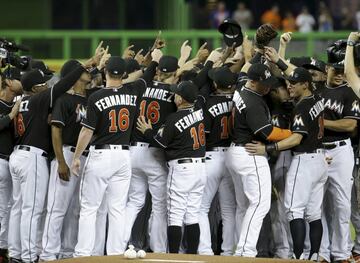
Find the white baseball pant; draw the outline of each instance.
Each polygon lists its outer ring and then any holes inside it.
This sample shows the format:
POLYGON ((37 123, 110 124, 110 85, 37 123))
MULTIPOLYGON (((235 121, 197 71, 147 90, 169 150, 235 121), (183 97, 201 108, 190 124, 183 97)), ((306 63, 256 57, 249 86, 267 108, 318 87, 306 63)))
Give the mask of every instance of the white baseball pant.
POLYGON ((94 247, 96 235, 96 218, 97 212, 102 202, 104 195, 106 195, 106 205, 108 208, 108 217, 109 223, 107 243, 107 255, 116 255, 123 254, 124 250, 121 249, 121 245, 124 239, 126 201, 127 201, 131 175, 131 169, 130 154, 128 150, 123 150, 123 146, 115 145, 110 145, 110 149, 97 149, 93 146, 90 147, 89 155, 84 166, 83 175, 80 188, 80 216, 79 223, 78 242, 75 248, 75 252, 74 257, 91 256, 94 247))
POLYGON ((221 246, 222 250, 222 255, 232 255, 235 244, 235 210, 236 208, 234 187, 231 176, 225 166, 225 152, 227 151, 227 147, 217 147, 217 151, 212 151, 206 152, 206 163, 205 163, 207 179, 200 209, 199 225, 200 227, 200 239, 198 253, 204 255, 214 255, 212 248, 210 226, 208 214, 214 197, 217 192, 219 192, 219 202, 223 228, 222 239, 223 241, 221 246))
POLYGON ((271 177, 269 165, 266 156, 253 156, 248 154, 243 146, 236 146, 232 143, 227 153, 226 160, 226 165, 232 177, 234 183, 236 199, 237 209, 240 210, 239 214, 241 218, 236 218, 241 221, 239 242, 238 240, 235 255, 238 256, 254 257, 257 255, 257 251, 256 247, 263 220, 270 208, 271 202, 271 177))
POLYGON ((322 222, 323 224, 324 230, 329 229, 328 235, 324 234, 322 240, 321 246, 319 254, 326 259, 330 259, 330 255, 333 256, 334 260, 341 260, 348 259, 351 254, 349 247, 348 241, 350 237, 351 196, 353 181, 354 154, 351 144, 350 139, 335 142, 336 146, 334 149, 326 150, 325 155, 332 158, 332 160, 328 168, 328 181, 326 185, 325 198, 329 198, 329 200, 333 209, 331 219, 330 226, 327 226, 328 222, 323 218, 322 222), (340 146, 341 142, 345 142, 345 145, 340 146))
MULTIPOLYGON (((61 233, 63 232, 67 233, 67 230, 63 227, 70 227, 71 231, 67 237, 66 241, 70 244, 65 246, 74 248, 76 244, 76 238, 78 230, 78 217, 80 208, 79 205, 79 190, 80 178, 72 174, 71 173, 69 181, 60 180, 58 172, 58 162, 55 158, 51 163, 51 169, 48 192, 47 207, 47 211, 43 233, 42 244, 43 249, 39 259, 47 261, 56 260, 60 252, 61 244, 61 233), (65 214, 69 224, 64 225, 65 214)), ((70 167, 72 162, 75 148, 71 146, 63 146, 63 153, 66 164, 70 167)), ((82 173, 83 166, 86 158, 82 154, 81 158, 81 164, 80 173, 82 173)))
POLYGON ((149 147, 148 143, 137 142, 135 146, 130 146, 132 173, 126 209, 126 215, 125 224, 127 227, 125 230, 125 239, 123 245, 123 249, 127 250, 127 244, 130 238, 132 229, 137 216, 144 205, 148 189, 151 194, 152 205, 151 220, 149 220, 149 233, 150 239, 149 244, 152 251, 158 253, 165 253, 167 249, 167 217, 166 198, 167 170, 165 157, 163 149, 153 147, 149 147))
POLYGON ((43 156, 44 152, 40 149, 32 146, 26 146, 29 151, 18 149, 18 145, 11 155, 9 163, 13 186, 13 198, 14 202, 11 210, 9 228, 9 256, 17 259, 21 259, 26 262, 37 260, 37 248, 36 250, 38 229, 44 207, 47 191, 49 175, 49 169, 47 159, 43 156))
POLYGON ((206 183, 206 175, 204 159, 202 158, 186 158, 186 160, 192 160, 192 163, 178 163, 184 161, 181 159, 168 161, 169 171, 167 183, 167 200, 168 222, 168 226, 177 226, 190 225, 199 223, 200 208, 205 185, 206 183))
POLYGON ((286 210, 284 204, 284 197, 285 187, 286 175, 291 163, 292 157, 291 152, 292 151, 289 150, 280 152, 277 160, 272 170, 273 180, 273 184, 277 190, 278 194, 278 199, 271 204, 270 214, 271 218, 272 226, 273 237, 274 247, 274 257, 287 259, 291 257, 293 253, 292 250, 292 239, 290 231, 289 223, 286 217, 286 210))
POLYGON ((8 231, 9 218, 12 202, 12 179, 9 168, 9 164, 8 160, 2 159, 0 157, 0 248, 8 248, 8 237, 7 239, 8 231))

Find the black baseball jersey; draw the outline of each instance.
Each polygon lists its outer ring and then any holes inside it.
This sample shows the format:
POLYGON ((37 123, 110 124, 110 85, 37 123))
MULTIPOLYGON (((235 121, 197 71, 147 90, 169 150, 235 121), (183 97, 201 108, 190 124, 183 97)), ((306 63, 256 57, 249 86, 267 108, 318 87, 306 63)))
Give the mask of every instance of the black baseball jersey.
POLYGON ((142 79, 137 80, 137 81, 125 84, 120 88, 105 88, 94 93, 90 96, 88 100, 86 117, 81 124, 86 127, 94 131, 95 138, 91 144, 96 145, 110 144, 119 145, 129 145, 130 141, 131 133, 134 122, 136 110, 138 109, 140 99, 146 88, 146 82, 142 79))
MULTIPOLYGON (((147 87, 144 93, 140 102, 137 110, 135 120, 139 116, 145 116, 147 120, 151 120, 151 123, 154 130, 158 130, 165 121, 168 116, 172 113, 176 111, 176 106, 174 102, 174 93, 170 89, 170 84, 168 84, 156 81, 153 81, 151 85, 147 87)), ((146 140, 144 135, 137 129, 135 124, 134 126, 131 141, 138 142, 145 142, 146 140)))
POLYGON ((231 114, 233 105, 232 98, 233 94, 211 94, 207 101, 205 110, 204 115, 205 120, 206 140, 206 145, 208 149, 212 147, 228 147, 231 142, 230 134, 231 122, 232 119, 231 114))
POLYGON ((185 158, 199 158, 205 156, 205 129, 203 109, 197 109, 193 107, 181 109, 169 115, 165 122, 157 132, 154 138, 156 142, 160 144, 165 150, 165 154, 167 161, 185 158))
MULTIPOLYGON (((359 100, 351 88, 345 84, 344 84, 337 87, 333 88, 327 86, 320 94, 323 99, 323 103, 325 108, 324 113, 324 118, 328 120, 353 119, 360 120, 360 115, 359 100)), ((330 142, 347 139, 352 135, 346 132, 342 132, 332 131, 325 128, 324 135, 324 142, 330 142)))
POLYGON ((51 132, 49 114, 52 107, 57 98, 59 97, 72 87, 86 69, 79 65, 76 69, 58 82, 53 87, 30 96, 26 95, 22 99, 16 121, 16 128, 18 137, 17 142, 18 145, 27 145, 36 147, 48 152, 51 148, 51 132))
POLYGON ((80 123, 86 115, 86 105, 87 101, 86 97, 79 94, 72 94, 64 93, 56 102, 53 108, 52 115, 51 124, 56 125, 62 128, 62 136, 63 144, 72 146, 76 147, 77 140, 81 129, 80 123))
POLYGON ((290 113, 288 112, 284 109, 279 106, 280 107, 275 107, 275 108, 271 110, 271 122, 273 126, 283 129, 289 129, 291 120, 291 111, 290 113))
POLYGON ((236 90, 233 97, 233 101, 234 105, 232 114, 233 119, 232 142, 239 144, 244 144, 252 142, 254 140, 266 142, 266 138, 269 134, 264 133, 264 131, 270 131, 271 133, 272 128, 271 117, 269 109, 265 101, 261 95, 245 87, 240 90, 236 90))
POLYGON ((14 105, 14 103, 9 103, 5 101, 0 99, 0 119, 2 120, 3 124, 0 128, 0 154, 4 155, 9 156, 13 150, 14 142, 14 134, 13 123, 9 117, 7 115, 11 112, 12 108, 14 105))
POLYGON ((302 100, 298 102, 294 109, 293 114, 291 129, 293 133, 299 133, 303 135, 303 138, 300 144, 292 149, 295 152, 310 152, 320 148, 322 148, 322 143, 324 131, 324 106, 322 101, 320 97, 316 95, 312 95, 302 99, 302 100))

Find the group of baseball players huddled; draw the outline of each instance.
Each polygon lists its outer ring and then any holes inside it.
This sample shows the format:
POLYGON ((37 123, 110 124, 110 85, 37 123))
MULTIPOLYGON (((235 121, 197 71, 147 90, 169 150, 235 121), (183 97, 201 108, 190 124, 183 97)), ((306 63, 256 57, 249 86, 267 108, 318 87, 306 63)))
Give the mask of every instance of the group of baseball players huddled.
POLYGON ((240 26, 232 20, 225 20, 219 28, 226 46, 209 51, 206 42, 196 51, 186 41, 181 45, 179 57, 164 55, 161 50, 166 44, 159 33, 148 53, 136 52, 131 45, 119 56, 111 55, 109 48, 100 43, 93 57, 82 63, 73 59, 66 62, 57 76, 41 60, 30 60, 27 70, 14 67, 11 59, 2 58, 0 101, 0 262, 40 262, 75 257, 124 254, 130 244, 133 225, 144 205, 148 192, 151 196, 151 210, 147 231, 149 251, 157 253, 181 253, 214 255, 209 211, 215 196, 219 206, 222 224, 221 255, 250 257, 261 256, 260 250, 265 240, 271 239, 271 256, 286 259, 307 259, 317 262, 360 262, 360 181, 358 177, 358 133, 360 82, 360 33, 351 33, 347 40, 340 40, 325 47, 328 58, 327 63, 312 57, 286 58, 286 49, 291 41, 291 32, 279 36, 279 49, 275 51, 270 42, 278 36, 270 24, 260 25, 253 40, 242 34, 240 26), (351 237, 351 222, 355 230, 355 241, 351 237))

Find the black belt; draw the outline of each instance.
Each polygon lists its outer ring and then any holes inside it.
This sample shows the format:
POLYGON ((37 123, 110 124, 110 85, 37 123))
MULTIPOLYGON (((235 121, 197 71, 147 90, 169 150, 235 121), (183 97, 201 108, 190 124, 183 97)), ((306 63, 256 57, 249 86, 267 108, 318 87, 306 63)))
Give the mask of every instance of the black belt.
POLYGON ((346 144, 346 142, 344 141, 340 141, 339 144, 333 143, 323 143, 323 145, 324 149, 329 150, 336 148, 338 146, 345 146, 346 144))
MULTIPOLYGON (((96 150, 101 149, 112 149, 111 145, 109 144, 105 144, 101 145, 95 145, 94 147, 96 150)), ((129 146, 127 145, 113 145, 115 146, 122 149, 123 150, 129 150, 129 146)))
POLYGON ((231 146, 244 147, 245 147, 245 144, 239 143, 232 143, 231 146))
MULTIPOLYGON (((178 162, 178 164, 190 163, 197 162, 191 158, 187 158, 185 159, 180 159, 176 162, 178 162)), ((203 157, 201 160, 202 163, 205 163, 205 159, 203 157)))
MULTIPOLYGON (((21 145, 17 148, 20 150, 29 151, 31 151, 31 147, 30 146, 21 145)), ((47 153, 43 151, 44 152, 40 155, 46 158, 48 158, 48 154, 47 153)))
POLYGON ((291 151, 291 153, 293 156, 302 154, 306 154, 319 153, 322 151, 324 151, 324 149, 316 149, 312 151, 298 152, 291 151))
MULTIPOLYGON (((82 154, 83 156, 87 157, 89 153, 88 149, 87 151, 86 149, 82 154)), ((70 146, 70 151, 74 153, 75 153, 76 149, 76 147, 70 146)))
POLYGON ((9 156, 5 155, 0 153, 0 159, 5 159, 3 160, 9 161, 9 156))
POLYGON ((213 151, 217 152, 221 151, 223 152, 227 151, 227 147, 208 147, 207 146, 206 151, 213 151))
POLYGON ((146 147, 150 147, 149 143, 139 142, 132 142, 131 141, 130 146, 137 146, 146 147))

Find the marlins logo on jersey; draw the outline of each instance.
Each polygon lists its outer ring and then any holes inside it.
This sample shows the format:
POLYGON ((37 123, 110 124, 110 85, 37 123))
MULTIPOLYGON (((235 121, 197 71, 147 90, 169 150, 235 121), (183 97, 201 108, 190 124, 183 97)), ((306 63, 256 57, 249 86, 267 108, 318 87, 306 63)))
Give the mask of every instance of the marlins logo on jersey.
POLYGON ((304 123, 302 118, 301 115, 295 115, 294 118, 293 123, 293 127, 297 127, 299 129, 301 128, 298 126, 304 126, 304 123))

